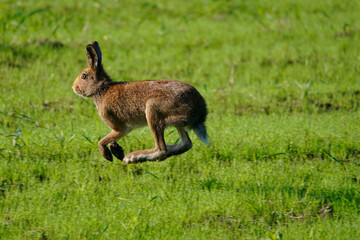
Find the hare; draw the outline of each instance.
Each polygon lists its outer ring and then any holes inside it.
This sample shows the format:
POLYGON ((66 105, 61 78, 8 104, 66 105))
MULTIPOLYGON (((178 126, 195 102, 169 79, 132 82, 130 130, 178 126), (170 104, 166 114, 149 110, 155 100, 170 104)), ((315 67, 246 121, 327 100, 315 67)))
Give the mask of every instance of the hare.
POLYGON ((125 163, 137 163, 147 161, 161 161, 171 156, 181 154, 187 151, 192 147, 192 143, 187 132, 192 129, 200 140, 206 144, 209 144, 206 128, 204 123, 207 115, 207 107, 204 99, 196 89, 188 84, 173 80, 153 80, 129 82, 114 82, 105 71, 102 64, 102 53, 98 43, 95 41, 86 46, 86 52, 89 68, 84 69, 78 76, 73 84, 72 88, 75 93, 84 97, 92 97, 101 119, 113 130, 98 142, 98 146, 103 157, 109 161, 113 161, 113 155, 125 163), (131 131, 147 124, 150 128, 155 140, 155 148, 150 150, 144 150, 132 152, 124 157, 124 153, 123 149, 116 141, 126 135, 131 131), (179 134, 180 140, 177 144, 170 145, 166 145, 164 137, 164 131, 167 126, 174 126, 179 134))

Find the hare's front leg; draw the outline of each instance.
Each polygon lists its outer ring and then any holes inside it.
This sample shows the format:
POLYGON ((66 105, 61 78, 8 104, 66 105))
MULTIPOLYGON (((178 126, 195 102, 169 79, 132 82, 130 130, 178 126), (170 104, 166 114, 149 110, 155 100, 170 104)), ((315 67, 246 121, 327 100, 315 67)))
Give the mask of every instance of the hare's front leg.
POLYGON ((110 161, 114 161, 113 160, 112 154, 116 157, 121 160, 124 158, 124 152, 121 146, 116 143, 116 139, 117 140, 125 135, 123 133, 118 131, 112 130, 112 131, 98 142, 98 145, 100 152, 104 158, 110 161), (107 146, 109 143, 110 149, 107 146))
POLYGON ((117 158, 122 161, 125 155, 124 156, 124 151, 122 147, 115 141, 109 144, 109 145, 111 153, 117 158))

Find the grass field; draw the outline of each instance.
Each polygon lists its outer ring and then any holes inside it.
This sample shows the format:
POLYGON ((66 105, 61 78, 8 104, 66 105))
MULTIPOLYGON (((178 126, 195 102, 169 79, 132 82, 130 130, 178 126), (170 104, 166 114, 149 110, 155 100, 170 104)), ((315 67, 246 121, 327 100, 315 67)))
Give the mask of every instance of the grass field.
MULTIPOLYGON (((355 0, 293 1, 267 1, 263 0, 225 1, 206 0, 196 1, 167 0, 147 1, 116 0, 102 1, 49 1, 1 0, 0 5, 0 239, 360 239, 360 17, 360 2, 355 0), (113 79, 119 81, 171 78, 189 83, 196 87, 207 101, 209 110, 207 125, 212 144, 206 147, 191 133, 194 145, 190 151, 162 162, 124 165, 119 161, 109 162, 101 158, 96 142, 110 131, 101 120, 91 99, 81 98, 73 93, 71 86, 77 75, 86 67, 85 45, 96 39, 102 48, 104 67, 113 79)), ((153 139, 149 128, 140 128, 119 141, 126 153, 153 147, 153 139)), ((175 142, 179 136, 170 127, 166 132, 167 143, 175 142)))

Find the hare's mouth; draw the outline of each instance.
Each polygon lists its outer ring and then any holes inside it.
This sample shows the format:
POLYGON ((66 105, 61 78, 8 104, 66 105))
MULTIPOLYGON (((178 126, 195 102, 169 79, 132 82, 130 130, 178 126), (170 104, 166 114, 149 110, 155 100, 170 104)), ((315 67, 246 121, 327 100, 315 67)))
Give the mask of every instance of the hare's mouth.
POLYGON ((87 97, 86 94, 77 87, 72 87, 73 90, 76 95, 83 97, 87 97))

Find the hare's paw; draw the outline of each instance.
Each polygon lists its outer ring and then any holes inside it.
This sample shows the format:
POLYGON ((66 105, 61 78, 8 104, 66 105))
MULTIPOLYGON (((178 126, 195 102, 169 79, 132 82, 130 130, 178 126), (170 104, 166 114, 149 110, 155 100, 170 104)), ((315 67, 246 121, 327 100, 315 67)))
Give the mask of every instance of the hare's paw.
POLYGON ((128 164, 133 163, 131 161, 131 157, 129 157, 128 155, 124 157, 122 161, 123 163, 128 164))
POLYGON ((101 146, 103 147, 99 147, 100 151, 100 152, 105 159, 112 162, 113 161, 113 157, 111 151, 105 146, 101 146))
POLYGON ((111 152, 114 156, 120 160, 123 160, 124 156, 124 151, 123 149, 118 143, 114 142, 109 145, 110 147, 111 152))
POLYGON ((133 153, 130 153, 124 157, 122 161, 124 162, 122 163, 128 164, 132 163, 136 163, 138 162, 138 158, 137 156, 132 154, 133 153))
POLYGON ((133 152, 128 154, 124 159, 123 162, 127 164, 132 163, 138 163, 148 161, 162 161, 166 159, 168 157, 166 152, 154 149, 150 149, 152 150, 146 150, 133 152))
POLYGON ((147 157, 147 155, 143 154, 141 154, 141 151, 137 151, 137 152, 130 153, 124 157, 123 162, 126 164, 133 163, 137 163, 144 162, 148 160, 147 157))

